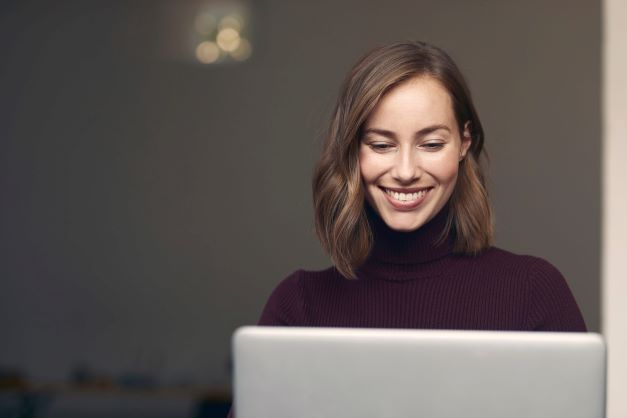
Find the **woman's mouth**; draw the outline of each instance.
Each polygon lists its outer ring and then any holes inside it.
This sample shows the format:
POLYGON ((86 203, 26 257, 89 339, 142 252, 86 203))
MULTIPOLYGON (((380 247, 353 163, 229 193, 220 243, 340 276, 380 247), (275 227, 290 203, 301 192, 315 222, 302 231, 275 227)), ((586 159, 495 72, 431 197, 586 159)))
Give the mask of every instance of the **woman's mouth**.
POLYGON ((419 206, 424 201, 426 197, 433 188, 431 187, 416 189, 407 189, 403 190, 384 188, 386 187, 379 187, 384 193, 388 201, 395 209, 402 210, 411 210, 419 206))

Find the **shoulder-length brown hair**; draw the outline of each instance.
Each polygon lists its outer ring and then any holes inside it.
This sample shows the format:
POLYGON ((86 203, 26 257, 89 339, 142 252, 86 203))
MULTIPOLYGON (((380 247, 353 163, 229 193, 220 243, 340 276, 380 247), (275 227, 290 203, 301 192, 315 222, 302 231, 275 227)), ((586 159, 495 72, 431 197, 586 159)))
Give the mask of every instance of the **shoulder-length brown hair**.
POLYGON ((330 255, 338 271, 347 278, 355 278, 355 270, 367 257, 371 249, 373 239, 365 211, 365 198, 359 166, 358 153, 363 125, 382 97, 394 87, 411 78, 419 76, 433 77, 445 87, 452 99, 454 113, 461 134, 467 122, 472 140, 466 157, 461 162, 456 186, 450 200, 450 208, 444 236, 452 235, 454 242, 454 252, 460 254, 475 255, 491 245, 493 238, 492 214, 485 185, 485 178, 480 162, 483 147, 484 135, 482 126, 472 101, 470 92, 462 75, 454 62, 443 50, 423 42, 403 42, 389 45, 373 50, 360 59, 350 72, 342 85, 326 136, 322 153, 315 170, 312 182, 316 232, 324 248, 330 255))

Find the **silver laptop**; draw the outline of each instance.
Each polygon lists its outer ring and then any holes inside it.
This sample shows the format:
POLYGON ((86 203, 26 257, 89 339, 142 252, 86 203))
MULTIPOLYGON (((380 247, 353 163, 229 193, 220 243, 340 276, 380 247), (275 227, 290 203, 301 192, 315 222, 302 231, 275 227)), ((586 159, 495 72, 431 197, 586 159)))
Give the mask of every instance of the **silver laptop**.
POLYGON ((237 418, 495 418, 603 418, 605 414, 605 390, 606 374, 605 345, 600 335, 589 333, 555 333, 318 328, 262 327, 241 327, 233 335, 234 375, 234 403, 237 418))

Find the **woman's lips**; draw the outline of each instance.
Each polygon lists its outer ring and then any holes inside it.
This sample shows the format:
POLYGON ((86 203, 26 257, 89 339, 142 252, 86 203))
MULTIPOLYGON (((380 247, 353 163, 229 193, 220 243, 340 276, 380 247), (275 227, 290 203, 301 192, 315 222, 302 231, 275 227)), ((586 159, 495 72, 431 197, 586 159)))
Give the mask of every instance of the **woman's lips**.
POLYGON ((401 192, 400 189, 391 189, 380 187, 388 202, 396 209, 402 211, 410 211, 421 205, 420 204, 425 200, 429 193, 433 188, 433 187, 417 189, 407 189, 405 193, 401 192))

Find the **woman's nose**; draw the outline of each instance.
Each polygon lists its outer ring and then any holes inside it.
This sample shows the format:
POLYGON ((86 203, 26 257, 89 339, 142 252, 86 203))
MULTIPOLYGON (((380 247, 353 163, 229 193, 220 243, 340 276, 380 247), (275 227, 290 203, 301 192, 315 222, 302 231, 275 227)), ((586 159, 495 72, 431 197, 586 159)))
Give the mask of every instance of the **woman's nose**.
POLYGON ((396 157, 391 175, 400 183, 411 183, 420 178, 422 171, 420 164, 420 158, 414 150, 400 150, 396 157))

